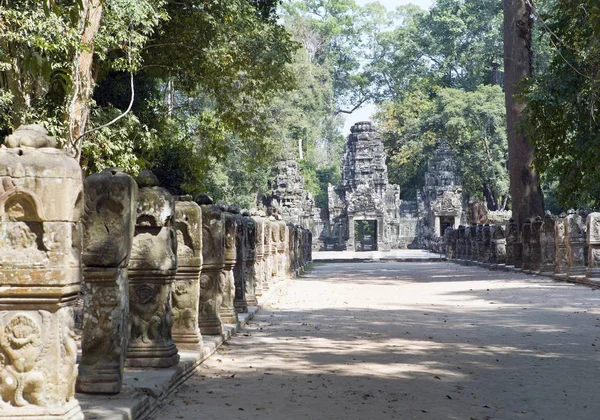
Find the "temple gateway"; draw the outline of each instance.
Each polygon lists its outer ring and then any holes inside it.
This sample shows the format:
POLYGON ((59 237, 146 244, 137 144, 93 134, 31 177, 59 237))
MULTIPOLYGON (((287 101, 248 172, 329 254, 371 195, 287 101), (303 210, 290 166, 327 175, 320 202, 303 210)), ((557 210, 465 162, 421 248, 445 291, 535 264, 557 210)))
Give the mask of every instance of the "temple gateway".
POLYGON ((281 214, 283 218, 298 223, 313 233, 313 250, 385 251, 396 249, 425 247, 431 241, 439 240, 447 227, 457 228, 466 221, 463 205, 461 179, 457 172, 453 153, 445 141, 439 141, 429 161, 423 189, 417 193, 415 200, 400 200, 400 186, 389 183, 383 141, 370 121, 354 123, 344 149, 341 181, 337 186, 328 186, 328 207, 322 209, 316 208, 312 197, 304 189, 303 180, 296 162, 285 161, 278 169, 272 185, 272 194, 264 201, 270 213, 281 214))

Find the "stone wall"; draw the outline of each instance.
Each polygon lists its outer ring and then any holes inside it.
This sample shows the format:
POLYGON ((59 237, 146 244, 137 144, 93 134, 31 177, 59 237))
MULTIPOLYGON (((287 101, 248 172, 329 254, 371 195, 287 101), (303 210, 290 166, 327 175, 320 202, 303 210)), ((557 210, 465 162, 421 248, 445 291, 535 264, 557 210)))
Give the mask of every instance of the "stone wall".
POLYGON ((441 245, 431 244, 430 249, 437 252, 445 252, 448 259, 465 264, 476 264, 495 269, 501 269, 550 276, 557 280, 596 285, 600 285, 600 213, 591 213, 571 210, 566 214, 555 216, 548 214, 543 218, 534 216, 525 222, 519 234, 513 219, 504 224, 474 224, 468 227, 461 225, 456 229, 447 229, 444 234, 444 239, 441 245), (476 234, 482 231, 481 240, 476 234))

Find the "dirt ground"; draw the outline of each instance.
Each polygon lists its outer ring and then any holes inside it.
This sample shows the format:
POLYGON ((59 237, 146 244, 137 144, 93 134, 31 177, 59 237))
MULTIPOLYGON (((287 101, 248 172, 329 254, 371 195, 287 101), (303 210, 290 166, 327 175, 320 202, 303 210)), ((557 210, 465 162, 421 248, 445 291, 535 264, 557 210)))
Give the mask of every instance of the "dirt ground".
POLYGON ((292 281, 281 296, 259 312, 250 325, 201 366, 196 374, 166 400, 161 410, 153 415, 152 419, 368 419, 478 419, 595 420, 600 418, 600 290, 514 273, 507 273, 449 263, 387 263, 316 264, 310 273, 292 281))

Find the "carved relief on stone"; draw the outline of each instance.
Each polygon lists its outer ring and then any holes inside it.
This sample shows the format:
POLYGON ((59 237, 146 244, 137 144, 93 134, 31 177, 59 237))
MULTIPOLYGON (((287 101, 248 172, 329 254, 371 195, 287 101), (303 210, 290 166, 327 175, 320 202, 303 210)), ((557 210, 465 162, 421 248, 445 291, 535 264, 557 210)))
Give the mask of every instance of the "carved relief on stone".
POLYGON ((174 228, 175 204, 174 198, 167 191, 159 186, 155 176, 151 172, 145 171, 137 178, 139 188, 136 226, 129 268, 129 294, 130 298, 129 329, 129 342, 126 365, 133 367, 169 367, 178 363, 179 355, 171 334, 173 319, 171 303, 171 289, 177 267, 177 235, 174 228))
POLYGON ((568 270, 568 257, 566 244, 567 240, 566 239, 568 235, 567 230, 567 226, 566 215, 563 213, 555 222, 555 260, 554 277, 559 278, 566 277, 568 270))
POLYGON ((502 265, 506 264, 506 231, 505 226, 501 225, 495 225, 492 234, 492 263, 495 264, 502 265))
POLYGON ((588 253, 588 266, 586 276, 589 280, 597 283, 600 282, 600 213, 594 212, 587 215, 586 222, 588 253))
POLYGON ((518 240, 518 227, 514 219, 511 218, 508 223, 507 227, 506 236, 506 266, 515 266, 515 252, 514 245, 518 240))
POLYGON ((543 223, 541 229, 541 263, 540 272, 543 274, 553 274, 554 270, 556 254, 555 221, 550 214, 546 214, 543 220, 543 223))
POLYGON ((582 215, 570 210, 565 220, 566 222, 566 228, 565 241, 567 257, 568 271, 566 275, 576 277, 585 275, 586 269, 586 257, 585 253, 586 237, 585 219, 582 215))
POLYGON ((79 292, 81 279, 81 231, 78 226, 83 208, 83 186, 80 167, 77 162, 64 151, 54 148, 54 141, 41 126, 22 126, 14 132, 0 148, 0 283, 0 307, 0 418, 57 418, 82 419, 83 415, 74 394, 74 386, 77 373, 76 365, 77 345, 75 341, 73 304, 79 292))
POLYGON ((540 271, 542 258, 542 249, 541 244, 542 226, 543 222, 541 217, 537 216, 531 219, 531 228, 530 251, 531 253, 530 270, 535 273, 540 271))
POLYGON ((202 339, 198 324, 198 311, 200 295, 200 274, 202 266, 202 211, 199 205, 189 200, 185 197, 180 197, 175 206, 175 228, 177 232, 177 250, 178 266, 171 292, 173 319, 172 336, 175 343, 179 346, 193 347, 196 352, 202 345, 202 339))

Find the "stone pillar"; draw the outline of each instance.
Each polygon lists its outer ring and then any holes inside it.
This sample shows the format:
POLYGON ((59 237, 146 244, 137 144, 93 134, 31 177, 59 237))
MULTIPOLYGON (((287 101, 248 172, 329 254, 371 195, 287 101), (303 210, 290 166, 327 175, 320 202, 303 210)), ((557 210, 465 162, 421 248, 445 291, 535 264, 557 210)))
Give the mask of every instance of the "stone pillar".
POLYGON ((196 198, 196 202, 202 207, 202 255, 203 263, 200 280, 199 328, 203 335, 219 335, 223 333, 223 328, 219 311, 223 300, 223 293, 225 286, 225 279, 222 273, 225 258, 224 253, 225 248, 224 221, 222 209, 212 204, 212 199, 203 194, 196 198))
POLYGON ((477 224, 473 223, 471 226, 470 233, 470 249, 471 251, 469 260, 472 263, 477 261, 478 252, 477 243, 477 224))
MULTIPOLYGON (((287 260, 287 265, 286 270, 290 277, 294 276, 293 257, 294 232, 294 226, 289 223, 286 226, 286 234, 287 242, 286 246, 287 260)), ((312 253, 312 247, 311 250, 312 253)))
POLYGON ((465 229, 465 235, 464 240, 465 248, 465 252, 463 260, 468 264, 470 260, 472 255, 471 232, 471 226, 466 226, 465 229))
POLYGON ((90 176, 84 180, 84 212, 82 220, 83 234, 84 295, 82 336, 81 345, 82 351, 76 390, 85 393, 100 393, 115 394, 121 392, 128 337, 129 291, 128 268, 135 228, 138 187, 134 179, 117 169, 111 168, 90 176))
POLYGON ((434 216, 434 228, 433 237, 439 237, 440 235, 441 224, 440 223, 440 217, 438 216, 434 216))
POLYGON ((505 226, 501 225, 495 225, 492 234, 492 253, 491 264, 494 269, 500 268, 504 268, 506 264, 506 231, 505 226))
POLYGON ((556 254, 555 235, 555 221, 550 214, 546 214, 543 220, 541 231, 541 257, 540 274, 550 276, 554 275, 555 258, 556 254))
POLYGON ((555 222, 555 262, 553 279, 564 281, 567 279, 568 267, 567 241, 568 235, 566 214, 562 213, 555 222))
POLYGON ((457 233, 458 233, 457 246, 457 254, 456 259, 461 261, 465 259, 465 226, 463 225, 459 225, 457 233))
POLYGON ((511 218, 508 223, 506 231, 506 268, 510 269, 515 268, 515 244, 518 240, 518 228, 515 220, 511 218))
POLYGON ((247 226, 244 221, 244 217, 240 214, 234 214, 234 217, 236 225, 236 261, 233 269, 235 289, 234 304, 234 309, 236 313, 248 313, 248 303, 246 297, 246 285, 245 274, 246 262, 247 230, 247 226))
POLYGON ((482 264, 484 259, 484 225, 482 224, 478 224, 476 230, 477 253, 477 255, 476 259, 477 263, 482 264))
POLYGON ((524 223, 522 227, 521 233, 522 251, 522 264, 521 268, 523 272, 531 273, 531 219, 527 219, 524 223))
POLYGON ((278 252, 279 244, 279 226, 277 221, 274 216, 269 216, 269 230, 271 234, 271 240, 270 244, 271 248, 271 266, 271 278, 273 283, 277 282, 281 280, 279 270, 279 256, 278 252))
POLYGON ((245 266, 244 271, 245 287, 247 306, 258 306, 258 302, 256 296, 257 273, 256 268, 258 242, 257 235, 257 226, 254 220, 250 216, 249 212, 242 213, 244 217, 243 222, 245 225, 246 236, 245 255, 245 266))
POLYGON ((74 397, 76 376, 77 343, 75 339, 73 306, 80 290, 81 280, 81 232, 79 224, 83 209, 83 188, 81 170, 77 162, 64 151, 55 147, 55 142, 40 125, 22 126, 6 139, 5 145, 0 146, 0 277, 2 285, 0 289, 0 394, 1 401, 0 419, 84 419, 79 404, 74 397))
POLYGON ((231 211, 236 211, 236 208, 229 207, 230 211, 226 211, 222 207, 224 220, 225 245, 224 254, 224 265, 222 266, 223 292, 223 297, 220 308, 220 313, 221 321, 226 324, 237 324, 237 315, 234 308, 235 288, 235 283, 233 270, 236 260, 236 223, 234 215, 231 211))
POLYGON ((570 280, 579 280, 586 276, 586 263, 585 259, 586 236, 585 218, 582 214, 570 211, 566 218, 568 236, 566 238, 566 243, 568 263, 568 271, 567 275, 570 280))
POLYGON ((200 301, 200 275, 202 267, 202 211, 199 205, 192 201, 189 196, 179 197, 175 205, 175 226, 178 245, 177 250, 178 266, 172 290, 173 321, 172 334, 173 339, 178 347, 197 351, 201 350, 203 343, 198 321, 198 309, 200 301))
POLYGON ((258 212, 253 212, 252 218, 251 218, 255 225, 256 233, 256 255, 254 263, 255 283, 254 292, 256 297, 259 297, 263 295, 263 291, 265 279, 265 257, 264 253, 265 245, 265 227, 264 218, 260 216, 258 212))
POLYGON ((588 215, 586 219, 587 242, 588 248, 588 267, 586 275, 588 281, 598 284, 600 281, 600 213, 595 212, 588 215))
POLYGON ((173 196, 165 189, 160 187, 157 178, 149 171, 143 171, 137 179, 139 189, 136 224, 129 270, 129 343, 127 351, 126 367, 171 367, 179 362, 178 350, 173 341, 171 331, 173 316, 171 305, 171 290, 177 268, 177 239, 174 227, 175 205, 173 196))
POLYGON ((540 272, 542 256, 541 239, 541 231, 543 222, 541 217, 537 216, 531 219, 531 229, 530 250, 531 254, 530 267, 530 272, 536 274, 540 272))
POLYGON ((286 228, 286 224, 281 218, 277 221, 278 229, 277 256, 278 266, 278 272, 279 278, 283 279, 287 279, 287 269, 286 271, 287 259, 286 249, 287 247, 286 228))
POLYGON ((297 276, 299 272, 298 253, 297 244, 298 246, 298 227, 294 224, 292 231, 291 245, 292 265, 292 269, 295 276, 297 276))
POLYGON ((263 266, 264 274, 262 281, 263 291, 268 291, 270 288, 272 280, 272 239, 271 224, 269 218, 264 217, 263 220, 264 221, 263 228, 263 256, 264 262, 263 266))
POLYGON ((492 258, 492 241, 493 227, 486 223, 483 227, 483 254, 482 263, 487 266, 489 266, 491 262, 492 258))

